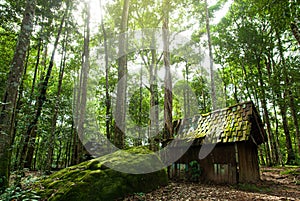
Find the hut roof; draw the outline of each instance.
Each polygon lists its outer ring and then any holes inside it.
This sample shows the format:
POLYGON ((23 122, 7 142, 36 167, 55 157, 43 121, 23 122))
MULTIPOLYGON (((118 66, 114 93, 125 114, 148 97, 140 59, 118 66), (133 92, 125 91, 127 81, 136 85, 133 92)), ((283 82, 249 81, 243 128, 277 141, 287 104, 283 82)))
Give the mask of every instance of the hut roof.
POLYGON ((185 119, 180 120, 177 132, 175 128, 175 135, 180 136, 179 138, 192 140, 199 139, 201 144, 202 139, 206 138, 209 142, 214 143, 222 143, 233 142, 246 141, 252 139, 254 143, 258 145, 266 141, 266 136, 261 119, 252 101, 240 103, 223 109, 218 110, 205 114, 195 116, 191 118, 185 119))

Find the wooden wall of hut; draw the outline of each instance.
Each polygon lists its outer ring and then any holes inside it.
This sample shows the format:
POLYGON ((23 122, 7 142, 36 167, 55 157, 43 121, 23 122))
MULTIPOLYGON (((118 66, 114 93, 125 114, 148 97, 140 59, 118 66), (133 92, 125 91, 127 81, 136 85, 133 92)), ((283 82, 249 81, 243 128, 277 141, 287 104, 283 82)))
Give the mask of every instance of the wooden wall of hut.
POLYGON ((184 171, 189 170, 188 164, 192 161, 198 161, 201 169, 201 174, 199 178, 200 182, 228 183, 230 184, 239 183, 237 182, 245 183, 254 182, 260 179, 259 170, 257 151, 256 145, 250 140, 249 141, 232 143, 221 144, 217 144, 213 151, 205 158, 199 161, 199 152, 202 146, 192 146, 171 168, 170 178, 183 179, 184 174, 189 176, 189 173, 184 171))
POLYGON ((260 180, 259 166, 258 161, 258 157, 257 148, 255 144, 252 141, 248 140, 249 141, 241 142, 237 143, 239 158, 238 156, 239 164, 239 182, 244 183, 255 182, 259 180, 260 180))

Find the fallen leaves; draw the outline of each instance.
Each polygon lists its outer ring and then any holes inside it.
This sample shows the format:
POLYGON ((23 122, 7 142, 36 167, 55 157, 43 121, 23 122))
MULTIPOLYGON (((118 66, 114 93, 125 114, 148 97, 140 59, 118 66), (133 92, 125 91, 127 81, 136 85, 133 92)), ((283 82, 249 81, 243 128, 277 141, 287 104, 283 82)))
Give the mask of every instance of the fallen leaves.
POLYGON ((280 171, 273 170, 269 168, 265 173, 263 168, 262 171, 262 176, 261 174, 262 181, 256 184, 254 190, 243 190, 237 187, 239 186, 219 185, 214 185, 195 183, 171 182, 166 186, 146 194, 132 195, 127 197, 122 201, 193 201, 229 201, 233 200, 238 201, 249 201, 247 200, 264 201, 284 200, 295 201, 300 200, 300 190, 299 185, 296 185, 292 177, 280 175, 280 171))

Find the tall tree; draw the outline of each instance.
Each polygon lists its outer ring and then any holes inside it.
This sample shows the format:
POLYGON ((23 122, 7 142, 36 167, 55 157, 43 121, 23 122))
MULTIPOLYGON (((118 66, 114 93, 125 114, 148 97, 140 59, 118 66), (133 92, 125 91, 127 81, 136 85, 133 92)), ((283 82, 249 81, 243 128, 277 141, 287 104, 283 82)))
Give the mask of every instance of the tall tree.
MULTIPOLYGON (((111 133, 110 129, 111 119, 111 98, 109 92, 109 69, 108 53, 107 36, 107 32, 104 23, 104 18, 102 12, 101 15, 101 26, 103 34, 104 43, 105 61, 105 93, 106 99, 105 97, 106 111, 105 119, 106 127, 106 131, 107 139, 110 140, 111 140, 111 133)), ((102 9, 102 4, 101 0, 99 0, 100 4, 100 9, 102 9)))
POLYGON ((284 56, 284 51, 282 42, 280 36, 279 30, 275 28, 276 40, 277 38, 278 44, 279 52, 281 59, 281 64, 283 76, 284 84, 284 88, 282 93, 282 97, 279 100, 279 105, 280 111, 282 118, 282 122, 286 140, 287 156, 287 164, 294 164, 296 158, 293 148, 292 143, 289 126, 288 124, 287 111, 287 101, 292 97, 287 97, 291 95, 291 93, 289 87, 290 83, 287 70, 287 65, 286 60, 284 56))
MULTIPOLYGON (((80 140, 82 140, 84 135, 84 127, 86 111, 87 93, 88 76, 89 72, 90 64, 90 52, 89 54, 90 48, 89 46, 90 42, 90 3, 86 3, 86 11, 85 26, 85 30, 83 58, 82 68, 81 71, 82 81, 80 84, 81 87, 79 100, 77 100, 77 103, 79 107, 79 112, 78 123, 77 128, 78 126, 78 135, 80 140)), ((79 163, 81 158, 81 154, 83 149, 83 147, 81 147, 81 143, 78 143, 77 152, 78 154, 77 163, 79 163)))
MULTIPOLYGON (((150 76, 150 149, 154 151, 157 151, 158 147, 154 138, 154 136, 158 135, 159 129, 159 107, 158 109, 159 103, 159 98, 157 82, 157 60, 161 60, 157 58, 157 54, 155 49, 151 49, 151 63, 149 68, 150 76)), ((152 40, 153 46, 155 42, 154 36, 152 40)))
POLYGON ((173 132, 172 111, 172 77, 170 67, 170 55, 169 44, 170 40, 169 35, 169 21, 170 5, 170 1, 168 0, 163 0, 162 10, 163 26, 162 24, 163 44, 163 61, 165 69, 164 86, 164 113, 165 129, 163 139, 166 140, 171 139, 173 136, 173 132))
POLYGON ((20 168, 27 167, 27 168, 31 168, 33 156, 34 156, 35 145, 36 135, 36 130, 39 118, 40 118, 42 111, 44 103, 46 100, 47 91, 49 82, 51 75, 52 70, 54 65, 54 61, 56 50, 58 46, 59 41, 63 26, 65 22, 65 19, 69 11, 69 8, 70 4, 68 0, 66 3, 66 8, 60 22, 60 26, 59 26, 57 35, 55 41, 50 61, 45 78, 44 79, 40 84, 39 96, 38 97, 36 103, 36 109, 35 114, 33 119, 29 124, 26 131, 25 135, 24 144, 22 151, 22 154, 20 163, 20 168))
POLYGON ((211 93, 212 105, 212 109, 215 110, 217 109, 216 102, 216 97, 215 84, 214 77, 213 60, 213 56, 211 40, 210 27, 210 23, 209 12, 207 0, 205 0, 205 7, 206 25, 207 38, 208 42, 209 54, 210 72, 211 84, 211 93))
POLYGON ((128 25, 129 5, 130 0, 124 0, 122 15, 122 17, 120 27, 119 43, 118 64, 118 80, 117 93, 116 106, 115 125, 115 129, 114 142, 115 146, 121 149, 125 147, 125 124, 126 106, 127 72, 127 57, 126 48, 127 46, 126 33, 128 25))
POLYGON ((33 29, 33 22, 35 14, 36 0, 27 0, 23 18, 21 25, 21 28, 13 59, 11 65, 7 80, 6 87, 3 98, 1 103, 0 122, 0 182, 0 191, 4 188, 8 186, 9 182, 10 171, 9 166, 10 166, 11 152, 10 146, 12 141, 13 128, 14 124, 16 101, 17 99, 18 89, 20 82, 24 69, 24 63, 28 47, 29 47, 31 34, 33 29))
POLYGON ((48 158, 46 167, 46 171, 51 171, 53 160, 54 150, 55 138, 55 134, 57 130, 56 128, 57 120, 59 112, 59 107, 61 100, 62 85, 63 81, 66 64, 67 52, 68 35, 69 35, 68 31, 65 32, 65 37, 63 42, 62 53, 62 57, 60 65, 59 76, 58 81, 57 92, 55 100, 54 108, 52 109, 53 113, 53 115, 51 123, 51 131, 49 139, 48 155, 47 159, 48 158))

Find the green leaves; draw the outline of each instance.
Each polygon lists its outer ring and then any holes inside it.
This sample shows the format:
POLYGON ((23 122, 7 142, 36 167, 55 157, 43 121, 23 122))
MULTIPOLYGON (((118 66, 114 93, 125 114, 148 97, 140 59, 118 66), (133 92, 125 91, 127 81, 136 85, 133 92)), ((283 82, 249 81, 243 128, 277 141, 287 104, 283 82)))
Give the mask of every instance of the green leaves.
POLYGON ((11 187, 6 189, 4 193, 0 195, 0 200, 7 201, 15 200, 30 201, 38 201, 41 197, 37 195, 37 193, 31 189, 24 190, 19 187, 13 186, 11 187))

